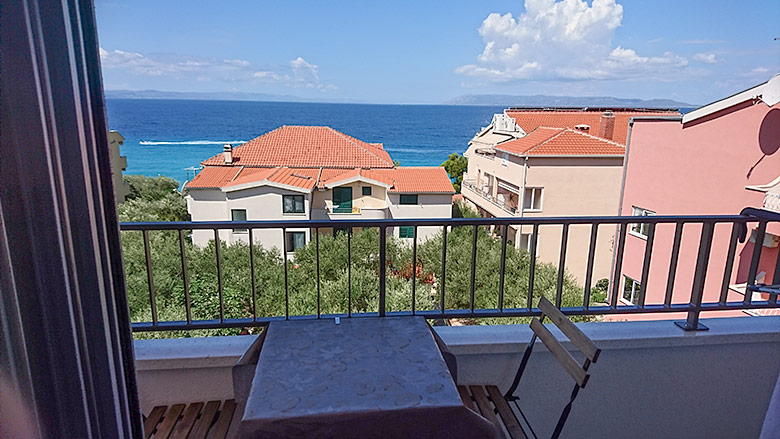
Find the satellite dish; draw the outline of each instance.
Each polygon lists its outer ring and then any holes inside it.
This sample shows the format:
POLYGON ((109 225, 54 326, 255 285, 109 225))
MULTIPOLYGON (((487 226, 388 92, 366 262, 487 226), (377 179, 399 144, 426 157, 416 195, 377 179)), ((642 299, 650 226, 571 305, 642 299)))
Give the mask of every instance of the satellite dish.
POLYGON ((761 99, 766 104, 770 107, 780 103, 780 72, 773 77, 765 84, 761 99))

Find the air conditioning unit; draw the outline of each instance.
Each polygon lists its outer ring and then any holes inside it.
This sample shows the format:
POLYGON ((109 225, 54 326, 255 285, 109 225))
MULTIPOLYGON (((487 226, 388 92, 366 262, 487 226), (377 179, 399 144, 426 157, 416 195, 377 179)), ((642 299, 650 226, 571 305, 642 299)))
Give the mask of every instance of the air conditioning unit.
MULTIPOLYGON (((780 236, 774 235, 773 234, 765 233, 763 241, 763 247, 772 248, 777 248, 780 244, 780 236)), ((750 237, 750 242, 755 244, 756 238, 756 230, 752 230, 750 237)))

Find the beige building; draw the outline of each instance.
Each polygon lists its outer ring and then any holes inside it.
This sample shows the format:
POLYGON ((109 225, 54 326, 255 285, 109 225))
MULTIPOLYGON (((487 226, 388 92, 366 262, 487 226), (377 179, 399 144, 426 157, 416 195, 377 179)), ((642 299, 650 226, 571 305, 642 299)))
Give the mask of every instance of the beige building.
MULTIPOLYGON (((226 144, 224 152, 203 162, 204 169, 184 186, 189 211, 194 221, 289 220, 293 221, 363 219, 451 218, 453 188, 445 169, 438 167, 396 167, 381 144, 366 143, 327 127, 283 126, 235 148, 226 144)), ((290 227, 283 235, 280 229, 253 230, 254 241, 266 248, 286 248, 290 253, 311 240, 311 229, 290 227)), ((220 230, 220 239, 227 242, 248 241, 249 233, 244 229, 220 230)), ((414 237, 414 227, 396 227, 388 232, 397 237, 410 240, 414 237)), ((196 231, 192 241, 203 246, 215 237, 211 230, 196 231)), ((418 240, 422 241, 438 232, 439 227, 418 227, 418 240)), ((320 233, 334 233, 331 228, 320 233)))
MULTIPOLYGON (((485 217, 613 216, 618 214, 623 161, 629 118, 634 115, 675 114, 667 111, 657 111, 606 109, 524 109, 514 108, 495 116, 491 124, 482 130, 472 139, 464 156, 468 157, 469 163, 462 187, 462 195, 485 217)), ((565 268, 581 282, 585 279, 591 226, 573 224, 568 231, 568 243, 565 268)), ((593 281, 609 277, 610 273, 614 226, 601 226, 598 231, 593 281)), ((557 264, 560 256, 562 226, 540 226, 537 244, 537 255, 540 261, 557 264)), ((531 249, 532 226, 512 226, 508 232, 508 239, 518 248, 531 249)))
POLYGON ((109 150, 114 191, 115 202, 118 204, 124 201, 130 192, 129 184, 123 181, 122 172, 127 168, 127 161, 126 157, 120 155, 119 146, 123 144, 124 138, 121 134, 114 130, 110 130, 108 138, 109 140, 109 150))

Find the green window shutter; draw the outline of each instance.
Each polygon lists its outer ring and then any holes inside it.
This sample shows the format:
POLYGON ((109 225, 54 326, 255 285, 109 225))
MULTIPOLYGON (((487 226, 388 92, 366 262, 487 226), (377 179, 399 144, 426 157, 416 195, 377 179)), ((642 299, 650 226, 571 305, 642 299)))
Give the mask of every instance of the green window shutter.
POLYGON ((352 211, 352 187, 337 187, 333 189, 333 203, 334 211, 337 212, 343 213, 352 211))
POLYGON ((414 238, 414 226, 400 226, 399 229, 399 238, 414 238))

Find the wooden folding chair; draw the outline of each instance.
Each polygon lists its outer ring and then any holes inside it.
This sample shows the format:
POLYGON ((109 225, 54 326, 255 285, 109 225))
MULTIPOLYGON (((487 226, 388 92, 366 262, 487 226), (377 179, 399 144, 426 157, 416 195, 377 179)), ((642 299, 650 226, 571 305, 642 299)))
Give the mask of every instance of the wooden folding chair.
POLYGON ((486 385, 458 386, 463 401, 466 406, 479 413, 495 424, 497 428, 513 439, 526 439, 528 435, 509 403, 514 405, 531 435, 538 438, 518 403, 518 399, 514 394, 525 369, 537 338, 541 339, 544 344, 575 382, 570 398, 559 418, 551 437, 555 439, 559 437, 571 410, 572 405, 580 390, 586 386, 589 378, 588 370, 591 364, 596 362, 601 350, 546 298, 542 297, 539 302, 539 309, 543 312, 539 319, 534 317, 530 325, 533 335, 524 353, 519 368, 509 389, 503 395, 495 385, 486 385), (547 316, 586 358, 582 365, 563 347, 557 339, 542 323, 547 316))

